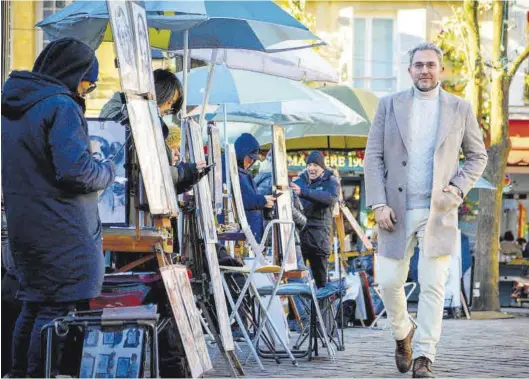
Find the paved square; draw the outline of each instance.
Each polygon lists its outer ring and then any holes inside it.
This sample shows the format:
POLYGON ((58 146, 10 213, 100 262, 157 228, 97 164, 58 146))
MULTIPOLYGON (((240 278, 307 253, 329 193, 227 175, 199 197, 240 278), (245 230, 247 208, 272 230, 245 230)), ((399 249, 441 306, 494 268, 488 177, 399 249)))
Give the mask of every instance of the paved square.
MULTIPOLYGON (((436 377, 481 378, 512 377, 529 377, 529 316, 511 319, 485 320, 444 320, 442 336, 438 349, 438 357, 434 366, 436 377)), ((329 360, 325 349, 320 349, 320 356, 309 362, 306 358, 298 360, 299 366, 295 367, 287 360, 282 360, 280 365, 271 360, 262 360, 266 371, 261 371, 252 359, 244 367, 247 377, 267 377, 282 378, 286 377, 309 378, 318 377, 349 378, 353 377, 400 378, 411 378, 411 371, 406 374, 399 374, 394 363, 394 355, 395 344, 389 330, 373 330, 365 328, 349 328, 344 331, 346 349, 342 352, 337 352, 337 359, 334 363, 329 360)), ((208 372, 207 377, 226 377, 228 373, 217 352, 214 362, 214 371, 208 372)), ((243 362, 247 352, 239 354, 243 362)))

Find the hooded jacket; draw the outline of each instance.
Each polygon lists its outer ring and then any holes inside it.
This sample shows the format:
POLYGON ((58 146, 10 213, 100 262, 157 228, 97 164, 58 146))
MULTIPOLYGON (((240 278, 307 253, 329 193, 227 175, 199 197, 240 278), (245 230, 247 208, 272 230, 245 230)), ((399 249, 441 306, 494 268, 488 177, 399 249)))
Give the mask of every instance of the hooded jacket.
POLYGON ((115 168, 111 162, 101 163, 94 160, 91 152, 87 124, 82 111, 83 102, 76 93, 79 82, 94 61, 94 50, 72 37, 51 42, 38 57, 32 72, 15 70, 4 85, 2 97, 2 178, 10 245, 20 286, 17 296, 20 300, 38 302, 62 302, 88 299, 99 295, 104 275, 101 226, 98 211, 98 192, 113 182, 115 168))
POLYGON ((248 223, 258 243, 260 243, 264 232, 264 218, 263 211, 267 202, 264 195, 258 193, 257 187, 254 181, 252 174, 249 169, 243 169, 243 158, 260 147, 258 143, 251 134, 243 133, 236 141, 234 145, 238 166, 238 171, 241 190, 242 199, 248 223))

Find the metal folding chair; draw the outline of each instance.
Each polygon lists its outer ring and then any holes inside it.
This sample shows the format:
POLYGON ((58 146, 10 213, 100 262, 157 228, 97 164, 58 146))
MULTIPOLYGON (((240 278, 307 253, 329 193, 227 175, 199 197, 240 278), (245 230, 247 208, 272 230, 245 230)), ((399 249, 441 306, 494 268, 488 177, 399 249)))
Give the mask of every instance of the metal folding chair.
MULTIPOLYGON (((389 327, 389 323, 388 323, 382 328, 380 328, 376 327, 377 323, 383 316, 386 312, 386 307, 384 306, 382 310, 373 321, 369 327, 371 329, 385 329, 389 327)), ((415 290, 417 286, 418 285, 414 282, 408 282, 404 284, 405 293, 406 292, 406 288, 412 287, 411 288, 406 294, 406 300, 408 300, 415 290)), ((380 293, 380 288, 377 283, 373 283, 372 287, 377 294, 380 298, 382 301, 381 291, 380 293)), ((415 323, 415 322, 410 315, 410 319, 415 323)))

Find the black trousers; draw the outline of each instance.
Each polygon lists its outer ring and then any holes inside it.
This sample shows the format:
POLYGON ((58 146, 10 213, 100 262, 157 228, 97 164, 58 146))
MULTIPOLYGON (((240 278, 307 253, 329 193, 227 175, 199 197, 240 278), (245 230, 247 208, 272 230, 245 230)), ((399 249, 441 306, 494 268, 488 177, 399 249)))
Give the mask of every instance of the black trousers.
POLYGON ((307 226, 300 234, 302 255, 305 261, 308 260, 310 265, 313 276, 317 287, 320 288, 325 286, 327 282, 327 276, 328 258, 330 254, 330 229, 323 226, 307 226))

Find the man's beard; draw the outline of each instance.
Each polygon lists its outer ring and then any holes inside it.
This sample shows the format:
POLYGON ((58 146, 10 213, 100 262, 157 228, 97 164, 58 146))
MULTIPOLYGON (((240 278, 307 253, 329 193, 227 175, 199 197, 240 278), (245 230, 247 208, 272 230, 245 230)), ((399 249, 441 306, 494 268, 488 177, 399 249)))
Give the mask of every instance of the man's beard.
POLYGON ((424 88, 425 87, 421 88, 419 85, 421 79, 418 79, 418 80, 414 82, 414 85, 419 91, 424 92, 428 92, 432 90, 437 87, 438 83, 439 82, 436 82, 432 85, 428 87, 424 88))

